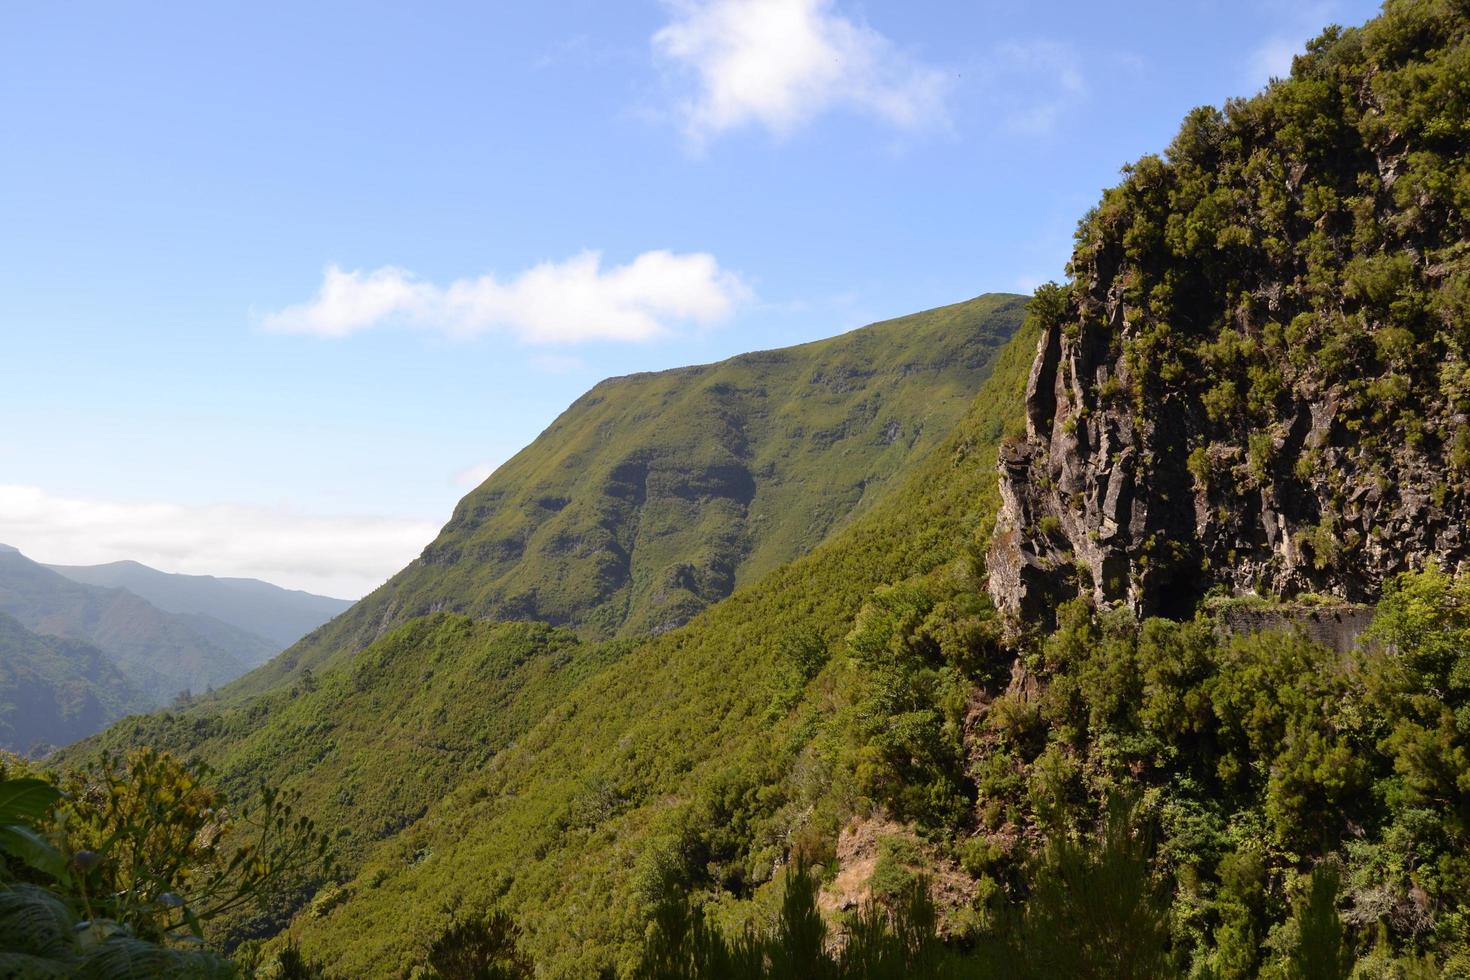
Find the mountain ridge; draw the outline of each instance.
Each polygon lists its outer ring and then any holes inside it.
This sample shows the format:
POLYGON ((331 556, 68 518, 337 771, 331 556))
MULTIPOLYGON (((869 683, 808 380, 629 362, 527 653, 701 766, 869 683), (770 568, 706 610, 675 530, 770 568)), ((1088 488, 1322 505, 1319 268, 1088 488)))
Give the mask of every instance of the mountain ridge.
MULTIPOLYGON (((704 610, 691 623, 654 637, 598 642, 552 639, 555 650, 482 639, 547 629, 533 624, 490 624, 442 612, 400 625, 367 648, 249 698, 225 697, 180 711, 135 718, 63 754, 64 763, 107 747, 147 744, 207 760, 229 787, 244 788, 259 778, 306 793, 314 812, 341 828, 351 877, 329 916, 298 918, 303 942, 330 953, 334 967, 356 974, 386 975, 411 963, 435 916, 363 933, 362 921, 386 921, 384 902, 418 903, 401 890, 423 887, 444 895, 444 867, 479 868, 451 885, 457 901, 478 905, 505 888, 517 906, 561 909, 571 900, 587 913, 579 927, 624 950, 641 902, 639 886, 606 848, 581 860, 552 841, 560 833, 617 835, 620 848, 647 848, 668 833, 669 806, 682 810, 712 768, 749 764, 779 784, 811 733, 825 696, 805 693, 813 675, 841 644, 843 630, 874 589, 917 573, 968 578, 973 554, 997 503, 991 460, 1002 433, 1016 426, 1034 332, 1025 326, 1000 350, 962 421, 905 476, 900 497, 886 496, 815 550, 704 610), (369 790, 386 772, 396 773, 389 796, 369 790), (404 875, 415 866, 435 869, 419 886, 404 875), (529 676, 558 693, 541 703, 529 676), (492 713, 471 710, 480 703, 504 704, 492 713), (443 736, 411 735, 418 723, 443 736)), ((602 952, 570 948, 549 929, 536 934, 535 949, 557 976, 592 973, 602 952)))
POLYGON ((206 616, 167 614, 127 590, 81 585, 15 552, 0 554, 0 611, 7 612, 32 632, 88 642, 102 650, 160 705, 179 692, 223 685, 272 653, 268 641, 206 616))
POLYGON ((461 501, 439 535, 416 560, 345 614, 230 690, 258 694, 308 666, 318 670, 338 650, 361 648, 411 616, 448 610, 479 617, 540 620, 577 629, 589 638, 657 632, 680 624, 736 587, 808 550, 869 505, 942 438, 966 409, 994 351, 1017 328, 1026 298, 1009 294, 987 295, 788 348, 738 355, 720 362, 605 379, 573 402, 542 434, 461 501))
POLYGON ((0 723, 0 749, 23 755, 41 755, 50 749, 89 736, 119 718, 153 706, 99 649, 79 641, 43 636, 25 629, 16 619, 0 611, 0 723))
POLYGON ((225 685, 276 654, 284 644, 236 625, 265 620, 289 641, 324 621, 343 602, 284 591, 265 583, 170 575, 133 562, 56 569, 31 560, 13 546, 0 546, 0 612, 8 626, 0 632, 0 716, 4 717, 3 745, 15 751, 30 753, 89 736, 122 716, 164 706, 186 691, 195 696, 225 685), (125 585, 138 587, 173 608, 162 608, 125 585), (232 616, 236 623, 208 615, 209 608, 232 616))
POLYGON ((166 612, 178 614, 201 614, 262 637, 284 648, 351 606, 352 601, 313 594, 302 590, 287 589, 259 579, 164 572, 136 561, 124 560, 94 565, 46 564, 48 568, 76 582, 110 588, 124 588, 166 612))

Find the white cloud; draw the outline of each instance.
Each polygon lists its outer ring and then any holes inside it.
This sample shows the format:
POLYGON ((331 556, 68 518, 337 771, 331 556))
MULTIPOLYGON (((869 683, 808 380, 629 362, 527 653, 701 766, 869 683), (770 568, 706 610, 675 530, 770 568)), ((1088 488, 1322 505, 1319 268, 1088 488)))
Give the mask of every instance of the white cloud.
POLYGON ((543 262, 505 283, 490 274, 439 285, 422 280, 405 270, 389 266, 370 271, 345 271, 334 265, 327 267, 318 294, 310 301, 265 316, 263 326, 270 331, 340 337, 373 327, 401 325, 462 339, 494 332, 507 333, 528 344, 562 344, 596 340, 640 341, 671 332, 678 324, 712 324, 730 316, 751 294, 738 275, 721 269, 713 256, 703 253, 676 254, 660 250, 643 253, 627 264, 603 269, 599 252, 586 251, 562 262, 543 262))
POLYGON ((909 58, 884 35, 837 12, 833 0, 665 0, 673 19, 651 38, 657 55, 695 76, 696 94, 679 105, 687 136, 697 143, 731 129, 756 123, 782 135, 831 109, 844 108, 866 113, 900 128, 913 129, 944 122, 945 74, 909 58))
POLYGON ((380 517, 329 517, 305 515, 286 510, 233 505, 189 506, 158 502, 123 502, 59 497, 33 486, 0 484, 0 542, 14 546, 36 561, 55 564, 93 564, 130 559, 170 572, 259 578, 286 587, 354 599, 367 593, 414 558, 440 529, 430 522, 380 517))
POLYGON ((1273 31, 1246 54, 1242 69, 1244 83, 1253 86, 1263 86, 1272 79, 1289 77, 1293 58, 1305 51, 1307 40, 1320 33, 1322 26, 1342 19, 1345 12, 1342 4, 1333 0, 1303 0, 1293 4, 1272 3, 1259 5, 1260 9, 1269 14, 1267 20, 1275 25, 1273 31))

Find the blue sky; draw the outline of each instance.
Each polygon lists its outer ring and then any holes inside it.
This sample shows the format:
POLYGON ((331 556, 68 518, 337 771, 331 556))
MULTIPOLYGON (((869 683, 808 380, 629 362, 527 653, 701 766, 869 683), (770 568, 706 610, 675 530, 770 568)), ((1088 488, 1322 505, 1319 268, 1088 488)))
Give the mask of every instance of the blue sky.
POLYGON ((1164 147, 1188 108, 1256 91, 1325 23, 1359 24, 1377 10, 1367 2, 952 3, 935 0, 566 0, 537 3, 90 3, 0 4, 0 347, 6 366, 0 392, 0 538, 47 562, 138 559, 168 570, 250 575, 349 597, 366 591, 417 553, 473 482, 533 439, 575 396, 604 376, 716 359, 746 350, 787 345, 990 291, 1024 291, 1062 273, 1074 224, 1126 161, 1164 147))

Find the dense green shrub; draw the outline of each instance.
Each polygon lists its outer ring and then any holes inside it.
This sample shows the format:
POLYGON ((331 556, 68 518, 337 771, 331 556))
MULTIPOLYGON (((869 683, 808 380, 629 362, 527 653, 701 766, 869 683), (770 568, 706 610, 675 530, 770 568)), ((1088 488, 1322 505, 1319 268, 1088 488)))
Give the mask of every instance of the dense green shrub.
POLYGON ((427 959, 434 980, 529 980, 534 974, 534 967, 530 959, 520 948, 520 929, 509 914, 501 910, 459 921, 448 928, 434 943, 428 953, 427 959))

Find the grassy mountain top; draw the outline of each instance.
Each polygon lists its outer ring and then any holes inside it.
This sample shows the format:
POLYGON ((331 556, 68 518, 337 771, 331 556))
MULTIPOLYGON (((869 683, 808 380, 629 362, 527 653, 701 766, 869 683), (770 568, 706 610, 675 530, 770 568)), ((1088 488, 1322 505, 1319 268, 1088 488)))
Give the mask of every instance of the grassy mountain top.
POLYGON ((256 579, 166 573, 134 561, 122 561, 90 566, 47 565, 52 570, 76 582, 104 587, 125 589, 168 613, 207 615, 226 624, 267 639, 279 649, 286 647, 353 605, 350 601, 282 588, 256 579))
POLYGON ((531 444, 462 500, 439 536, 412 564, 341 617, 247 680, 242 690, 261 691, 303 666, 318 668, 335 653, 360 649, 393 624, 433 611, 451 610, 479 618, 532 619, 570 627, 591 638, 656 633, 684 623, 702 609, 811 549, 879 499, 948 435, 971 401, 999 346, 1011 336, 1022 316, 1024 297, 993 294, 791 348, 743 355, 715 364, 609 379, 582 396, 531 444))

